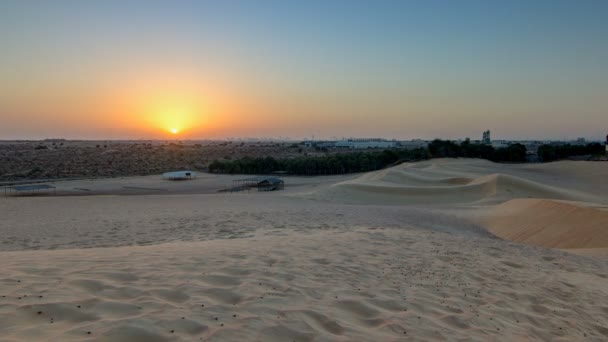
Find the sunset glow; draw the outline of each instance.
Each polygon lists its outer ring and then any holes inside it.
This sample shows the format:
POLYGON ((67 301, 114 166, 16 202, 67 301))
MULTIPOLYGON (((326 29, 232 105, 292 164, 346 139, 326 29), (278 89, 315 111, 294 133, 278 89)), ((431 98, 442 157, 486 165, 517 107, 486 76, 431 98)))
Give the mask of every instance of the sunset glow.
POLYGON ((123 93, 123 104, 119 105, 117 111, 122 111, 126 113, 124 120, 136 129, 149 136, 161 138, 167 135, 178 135, 185 138, 190 138, 192 134, 200 134, 212 114, 208 103, 212 102, 202 87, 185 78, 175 80, 174 84, 163 84, 162 80, 152 79, 147 79, 147 85, 142 82, 131 82, 131 91, 123 93))
POLYGON ((202 113, 196 108, 192 108, 177 106, 173 106, 175 107, 161 108, 155 112, 151 113, 150 117, 153 126, 163 130, 168 127, 170 134, 177 134, 184 130, 190 129, 194 129, 200 126, 202 121, 202 113))
POLYGON ((184 139, 243 137, 378 137, 412 139, 477 137, 483 130, 491 129, 497 138, 602 138, 605 134, 608 45, 603 44, 608 31, 605 17, 608 1, 582 4, 558 0, 560 7, 550 2, 497 2, 496 7, 469 1, 454 3, 391 1, 381 6, 365 2, 308 1, 304 2, 222 2, 78 2, 38 2, 35 6, 23 1, 0 1, 0 40, 4 44, 0 68, 0 139, 61 137, 87 139, 161 139, 177 134, 184 139), (135 23, 131 13, 138 13, 135 23))
POLYGON ((237 341, 570 340, 608 340, 608 257, 608 0, 0 0, 0 341, 237 341))

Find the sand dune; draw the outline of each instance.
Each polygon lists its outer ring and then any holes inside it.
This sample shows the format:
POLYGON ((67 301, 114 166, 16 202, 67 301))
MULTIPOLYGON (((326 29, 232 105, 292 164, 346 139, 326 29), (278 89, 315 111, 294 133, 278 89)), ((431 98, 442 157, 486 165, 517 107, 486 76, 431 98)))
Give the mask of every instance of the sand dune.
MULTIPOLYGON (((497 236, 509 240, 550 248, 577 249, 577 253, 588 255, 606 254, 600 249, 608 247, 608 212, 597 208, 608 206, 608 190, 605 179, 608 175, 608 163, 563 162, 529 165, 504 165, 481 160, 455 159, 440 159, 425 162, 405 164, 384 170, 369 173, 307 193, 306 197, 325 201, 362 204, 409 205, 448 208, 482 208, 473 214, 482 216, 477 222, 497 236)), ((470 216, 472 212, 466 211, 463 216, 470 216)))
POLYGON ((152 246, 44 251, 4 252, 1 261, 0 329, 3 341, 190 341, 194 340, 321 341, 485 340, 605 340, 608 336, 607 312, 605 286, 608 274, 604 265, 557 251, 540 251, 494 239, 462 237, 422 230, 360 228, 346 232, 324 231, 243 239, 184 242, 152 246))
POLYGON ((549 200, 527 199, 515 199, 493 208, 488 216, 481 220, 494 235, 511 240, 544 247, 568 249, 575 248, 603 248, 608 247, 608 211, 592 208, 588 208, 573 204, 549 200))
POLYGON ((341 182, 307 195, 312 198, 350 203, 371 204, 478 204, 500 203, 513 198, 545 198, 578 201, 585 201, 596 199, 594 195, 573 189, 566 189, 517 176, 519 165, 499 165, 485 161, 475 161, 469 165, 467 160, 450 161, 440 160, 442 162, 406 164, 383 170, 366 174, 355 179, 341 182))
POLYGON ((0 341, 352 341, 500 340, 605 341, 608 337, 608 258, 602 257, 608 250, 608 184, 602 180, 608 173, 608 163, 556 163, 540 165, 500 165, 485 161, 441 159, 395 167, 362 175, 311 178, 289 177, 285 192, 219 194, 214 192, 237 177, 206 175, 193 182, 167 183, 154 176, 58 183, 59 197, 0 198, 0 269, 0 341), (163 187, 165 192, 132 192, 124 187, 163 187), (78 186, 92 190, 84 196, 72 196, 78 186))

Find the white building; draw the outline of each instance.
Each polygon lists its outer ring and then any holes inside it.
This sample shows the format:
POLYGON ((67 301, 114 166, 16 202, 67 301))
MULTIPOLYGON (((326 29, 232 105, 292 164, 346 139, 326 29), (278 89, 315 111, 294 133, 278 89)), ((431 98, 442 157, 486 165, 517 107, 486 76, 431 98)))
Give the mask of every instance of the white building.
POLYGON ((400 141, 398 145, 402 147, 410 149, 419 148, 424 148, 428 147, 428 141, 420 139, 413 139, 415 140, 401 141, 400 141))
POLYGON ((334 146, 337 148, 366 149, 373 148, 392 148, 397 146, 397 141, 390 141, 379 139, 351 139, 347 140, 337 141, 334 146))

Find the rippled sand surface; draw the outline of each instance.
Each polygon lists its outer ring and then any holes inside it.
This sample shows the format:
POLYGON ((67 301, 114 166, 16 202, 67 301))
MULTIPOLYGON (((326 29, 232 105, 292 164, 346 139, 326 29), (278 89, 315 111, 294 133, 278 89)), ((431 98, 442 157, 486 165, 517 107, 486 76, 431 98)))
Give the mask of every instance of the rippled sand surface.
POLYGON ((80 197, 68 193, 80 184, 66 182, 58 185, 66 196, 0 198, 0 234, 0 341, 143 341, 242 340, 263 341, 542 340, 563 341, 608 339, 608 265, 605 221, 606 183, 600 180, 608 171, 608 163, 564 162, 540 165, 499 165, 483 161, 442 159, 400 166, 363 175, 313 178, 288 178, 285 192, 224 194, 209 193, 208 189, 223 187, 226 176, 209 176, 184 191, 187 183, 173 185, 148 177, 126 180, 132 184, 165 185, 171 190, 153 194, 111 194, 121 180, 95 180, 91 185, 106 192, 80 197))

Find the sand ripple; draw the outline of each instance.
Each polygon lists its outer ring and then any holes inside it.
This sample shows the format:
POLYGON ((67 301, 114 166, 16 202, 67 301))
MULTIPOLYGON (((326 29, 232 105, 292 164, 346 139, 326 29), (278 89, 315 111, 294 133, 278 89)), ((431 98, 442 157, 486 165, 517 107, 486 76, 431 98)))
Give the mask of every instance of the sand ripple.
POLYGON ((170 244, 154 246, 52 251, 4 252, 1 261, 0 330, 5 341, 42 340, 81 341, 150 341, 233 340, 290 341, 337 340, 382 341, 445 339, 490 340, 498 339, 553 340, 605 340, 608 336, 606 279, 608 264, 603 261, 481 237, 475 238, 422 230, 360 228, 351 232, 319 231, 308 234, 170 244), (128 259, 131 276, 123 276, 125 267, 128 259), (54 265, 54 273, 45 272, 47 265, 54 265))

